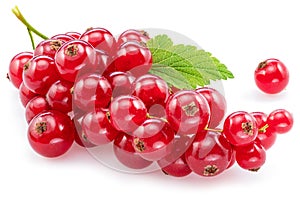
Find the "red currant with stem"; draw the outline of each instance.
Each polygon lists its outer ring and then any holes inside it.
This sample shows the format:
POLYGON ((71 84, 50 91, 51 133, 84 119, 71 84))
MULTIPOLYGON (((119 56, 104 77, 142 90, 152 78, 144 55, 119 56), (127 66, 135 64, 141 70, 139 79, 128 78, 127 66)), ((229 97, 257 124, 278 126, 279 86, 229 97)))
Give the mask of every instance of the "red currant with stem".
POLYGON ((122 72, 116 71, 118 72, 112 72, 107 78, 110 83, 112 87, 113 94, 112 95, 113 97, 117 97, 123 95, 129 95, 132 93, 132 89, 131 88, 133 83, 135 79, 129 72, 122 72))
POLYGON ((68 81, 73 82, 74 82, 76 77, 79 70, 89 67, 94 66, 96 59, 96 53, 94 48, 88 43, 84 41, 80 40, 71 40, 71 41, 64 43, 62 47, 58 49, 58 50, 55 56, 55 61, 58 71, 62 78, 68 81))
POLYGON ((107 113, 101 110, 97 110, 95 111, 89 112, 83 117, 82 122, 82 129, 84 134, 88 140, 92 143, 96 145, 102 145, 107 144, 114 140, 117 135, 118 135, 118 131, 113 128, 108 118, 107 117, 107 113))
POLYGON ((41 96, 36 96, 38 97, 35 97, 31 100, 30 100, 26 106, 25 110, 25 114, 27 123, 28 123, 37 115, 42 112, 50 109, 49 105, 45 98, 41 96))
POLYGON ((174 137, 175 133, 168 123, 165 120, 153 118, 154 119, 148 119, 136 129, 133 133, 133 145, 136 152, 143 158, 150 161, 156 161, 161 159, 168 155, 171 151, 174 137))
POLYGON ((183 90, 177 92, 170 96, 166 104, 166 112, 167 120, 175 131, 180 134, 187 134, 194 135, 198 132, 202 132, 202 130, 206 127, 209 122, 210 117, 210 113, 209 106, 206 100, 202 95, 193 91, 183 90))
POLYGON ((124 43, 129 41, 133 41, 147 43, 147 42, 150 38, 147 32, 143 30, 140 30, 131 29, 124 31, 118 38, 118 42, 117 40, 118 46, 120 46, 124 43))
POLYGON ((114 128, 118 130, 126 133, 132 135, 132 132, 138 128, 147 118, 147 110, 144 104, 138 97, 134 96, 127 95, 123 95, 113 99, 111 103, 109 108, 110 116, 110 120, 114 128))
POLYGON ((112 94, 112 90, 110 85, 107 79, 104 77, 100 75, 96 74, 86 74, 77 79, 74 85, 73 96, 73 104, 80 109, 84 111, 88 111, 93 110, 96 108, 106 108, 111 100, 112 94))
POLYGON ((24 82, 22 82, 19 88, 19 97, 21 102, 24 107, 26 107, 27 103, 32 99, 37 96, 39 95, 33 92, 25 86, 24 82))
POLYGON ((235 146, 236 156, 236 161, 241 168, 246 169, 252 171, 258 171, 265 162, 266 158, 266 152, 262 145, 261 145, 259 141, 255 141, 253 142, 252 142, 247 145, 236 147, 235 146))
POLYGON ((173 176, 176 177, 183 177, 189 175, 192 171, 189 167, 186 161, 185 156, 186 155, 183 155, 176 160, 170 164, 160 169, 167 175, 173 176))
POLYGON ((52 84, 58 80, 59 78, 54 61, 53 59, 47 56, 41 55, 34 57, 25 64, 24 68, 23 77, 24 85, 32 91, 41 95, 45 95, 52 84))
POLYGON ((72 37, 76 39, 79 39, 81 35, 79 32, 71 31, 67 32, 65 34, 72 37))
POLYGON ((48 39, 49 40, 44 40, 37 45, 34 51, 34 56, 41 55, 45 55, 54 59, 55 55, 57 51, 65 42, 60 40, 48 39))
POLYGON ((71 111, 72 109, 72 92, 73 84, 69 82, 62 80, 58 80, 58 81, 52 84, 48 91, 46 95, 46 98, 51 108, 51 109, 58 110, 64 113, 67 113, 71 111))
POLYGON ((152 164, 152 161, 150 161, 143 159, 140 155, 136 153, 134 148, 133 145, 133 137, 125 133, 119 133, 119 135, 115 138, 113 146, 113 150, 116 157, 122 164, 129 168, 136 169, 142 169, 147 167, 152 164))
POLYGON ((53 36, 52 35, 51 39, 58 40, 62 41, 63 43, 68 42, 76 39, 72 36, 67 34, 58 34, 53 36))
POLYGON ((284 63, 277 59, 271 58, 260 63, 256 69, 254 73, 255 82, 259 89, 266 93, 271 94, 275 94, 281 92, 287 85, 289 81, 289 73, 287 68, 284 64, 284 63))
POLYGON ((23 73, 24 65, 33 57, 33 53, 29 52, 22 52, 14 56, 10 62, 9 66, 8 77, 9 79, 16 88, 19 88, 21 84, 23 81, 23 73))
POLYGON ((211 115, 210 123, 209 121, 208 127, 213 128, 217 127, 221 122, 224 117, 226 112, 227 106, 225 98, 220 92, 213 88, 207 87, 204 87, 196 89, 196 92, 202 94, 206 99, 210 108, 211 115))
POLYGON ((74 126, 72 122, 68 116, 58 111, 51 110, 47 111, 41 113, 32 119, 28 127, 28 139, 30 144, 34 150, 39 154, 46 157, 57 157, 62 155, 67 152, 70 148, 74 140, 74 135, 75 131, 74 126))
POLYGON ((268 115, 267 119, 267 123, 269 126, 270 130, 271 130, 279 134, 283 134, 288 132, 290 131, 292 127, 294 122, 292 114, 288 111, 284 109, 278 109, 273 111, 268 115))
POLYGON ((189 148, 185 153, 185 157, 188 165, 192 171, 199 175, 207 177, 214 176, 218 175, 225 171, 229 164, 232 158, 233 149, 229 142, 218 132, 210 131, 203 130, 203 131, 199 133, 189 148))
POLYGON ((231 144, 236 146, 248 144, 252 142, 256 139, 258 133, 258 129, 256 123, 255 118, 248 113, 243 111, 236 111, 238 112, 234 112, 228 116, 227 117, 224 122, 223 129, 222 133, 231 144))
POLYGON ((116 59, 115 57, 114 63, 117 70, 117 71, 121 71, 125 72, 129 71, 136 77, 142 76, 143 75, 147 73, 150 69, 152 65, 152 55, 150 51, 147 47, 140 43, 134 42, 127 42, 120 46, 120 47, 117 52, 116 59))

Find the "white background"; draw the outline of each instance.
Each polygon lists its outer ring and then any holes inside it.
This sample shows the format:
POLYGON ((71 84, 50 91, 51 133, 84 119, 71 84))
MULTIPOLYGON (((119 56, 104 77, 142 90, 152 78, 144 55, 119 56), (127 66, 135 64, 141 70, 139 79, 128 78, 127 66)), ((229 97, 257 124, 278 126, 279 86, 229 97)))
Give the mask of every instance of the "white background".
POLYGON ((299 53, 300 39, 299 21, 300 17, 298 1, 285 0, 259 1, 220 0, 180 1, 116 1, 112 0, 102 1, 69 1, 65 0, 37 1, 15 1, 1 0, 0 7, 1 42, 0 53, 0 121, 1 125, 0 152, 0 198, 109 198, 113 197, 120 198, 186 198, 190 197, 205 198, 263 198, 283 197, 292 195, 299 198, 300 160, 300 137, 298 120, 300 112, 298 95, 300 79, 299 53), (268 151, 266 164, 256 173, 244 171, 236 165, 222 175, 212 178, 204 178, 194 175, 180 179, 165 176, 159 172, 138 175, 121 173, 104 166, 91 157, 85 150, 75 145, 68 153, 58 159, 45 159, 34 153, 28 143, 26 135, 27 129, 23 108, 19 100, 17 91, 5 78, 10 59, 19 52, 32 49, 25 27, 12 15, 11 8, 17 4, 28 20, 42 32, 50 36, 72 30, 82 32, 90 26, 108 28, 114 34, 119 34, 128 28, 164 28, 179 32, 191 38, 206 50, 211 52, 224 63, 235 74, 235 79, 223 82, 228 106, 228 113, 239 110, 252 111, 264 111, 268 113, 277 108, 285 108, 293 113, 295 122, 294 127, 288 134, 279 136, 273 148, 268 151), (269 57, 275 57, 284 62, 290 71, 290 82, 285 91, 277 95, 265 95, 256 88, 253 78, 253 73, 258 63, 269 57))

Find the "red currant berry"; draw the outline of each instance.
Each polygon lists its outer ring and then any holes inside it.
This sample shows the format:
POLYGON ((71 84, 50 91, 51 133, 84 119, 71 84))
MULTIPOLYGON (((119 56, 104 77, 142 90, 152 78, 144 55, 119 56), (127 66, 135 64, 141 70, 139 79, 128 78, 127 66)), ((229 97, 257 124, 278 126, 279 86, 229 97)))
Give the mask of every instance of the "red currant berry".
MULTIPOLYGON (((186 161, 185 156, 186 155, 183 155, 176 160, 170 164, 160 169, 167 175, 168 175, 176 177, 183 177, 189 175, 192 171, 189 167, 186 161)), ((158 163, 159 165, 159 162, 158 163)))
POLYGON ((96 74, 87 74, 83 76, 82 76, 76 81, 74 85, 73 96, 73 102, 75 106, 84 111, 88 111, 93 110, 96 108, 106 108, 111 100, 112 94, 112 90, 110 85, 107 79, 104 77, 100 75, 96 74))
POLYGON ((140 99, 135 96, 125 95, 123 95, 113 99, 109 107, 110 117, 111 122, 114 128, 118 130, 129 134, 132 135, 132 132, 135 130, 146 120, 147 116, 147 110, 144 104, 140 99))
POLYGON ((288 70, 284 64, 280 61, 276 59, 271 58, 264 61, 259 64, 255 71, 255 80, 256 84, 260 90, 261 89, 264 92, 270 94, 275 94, 281 92, 287 85, 289 81, 289 74, 288 70))
POLYGON ((84 116, 83 114, 78 114, 78 113, 74 115, 73 121, 75 128, 74 140, 79 146, 87 148, 91 148, 96 146, 96 145, 91 143, 87 138, 82 129, 82 120, 84 116))
POLYGON ((63 43, 68 42, 76 39, 72 36, 67 34, 58 34, 53 36, 52 35, 51 39, 58 40, 62 41, 63 43))
POLYGON ((26 107, 27 103, 32 99, 37 96, 39 95, 33 92, 25 86, 24 82, 22 82, 19 88, 19 97, 21 102, 24 107, 26 107))
POLYGON ((36 115, 37 115, 42 112, 50 109, 49 105, 45 98, 40 96, 38 96, 29 101, 26 107, 25 112, 26 120, 28 124, 36 115))
POLYGON ((254 141, 255 142, 250 143, 247 145, 236 147, 235 146, 236 156, 236 161, 241 168, 246 169, 252 171, 258 171, 265 162, 266 158, 266 152, 262 145, 258 142, 254 141))
POLYGON ((103 145, 111 142, 118 135, 118 131, 115 130, 112 126, 110 122, 107 117, 106 112, 99 110, 95 111, 89 112, 83 117, 82 122, 82 128, 83 132, 88 140, 92 143, 96 145, 103 145))
POLYGON ((56 53, 58 49, 62 46, 64 42, 60 40, 49 39, 41 42, 37 45, 34 51, 34 56, 43 55, 45 55, 54 59, 56 53))
POLYGON ((234 154, 236 154, 235 150, 231 151, 233 152, 232 155, 231 159, 226 169, 229 169, 230 168, 235 164, 236 160, 236 155, 234 154))
POLYGON ((65 34, 72 37, 76 39, 79 39, 81 35, 80 33, 72 31, 68 32, 65 33, 65 34))
POLYGON ((170 96, 166 104, 166 113, 167 119, 171 126, 177 133, 182 134, 189 134, 194 135, 198 132, 200 132, 206 127, 209 122, 210 117, 210 113, 209 106, 205 98, 201 95, 193 91, 187 91, 183 90, 177 92, 170 96))
POLYGON ((211 118, 208 126, 211 128, 214 128, 218 126, 221 122, 224 117, 226 112, 227 106, 225 98, 220 92, 213 88, 205 87, 201 88, 196 89, 196 92, 202 94, 206 99, 209 105, 211 114, 211 118))
POLYGON ((74 140, 74 134, 75 130, 72 122, 68 116, 61 113, 57 111, 52 110, 50 111, 42 112, 31 120, 29 124, 28 131, 28 136, 29 142, 33 149, 39 154, 46 157, 57 157, 62 155, 67 152, 70 148, 74 140))
POLYGON ((108 80, 110 83, 112 87, 113 94, 112 95, 113 97, 117 97, 123 95, 130 95, 132 92, 131 88, 133 83, 135 79, 130 73, 126 72, 114 72, 109 75, 108 80))
POLYGON ((235 146, 248 144, 252 142, 256 139, 258 132, 258 131, 256 123, 255 118, 248 113, 243 111, 238 111, 229 115, 225 120, 222 133, 231 144, 235 145, 235 146))
POLYGON ((23 79, 25 86, 34 92, 43 95, 45 95, 52 84, 58 80, 59 78, 54 61, 53 59, 47 56, 41 55, 40 56, 36 56, 34 57, 28 62, 24 65, 23 79))
POLYGON ((229 164, 232 158, 233 149, 231 145, 227 141, 220 133, 203 130, 195 139, 192 144, 189 148, 185 153, 186 160, 188 165, 191 169, 193 171, 197 174, 203 176, 215 176, 225 171, 229 164))
POLYGON ((16 88, 19 88, 21 84, 23 81, 23 77, 22 77, 24 66, 33 56, 33 53, 29 52, 22 52, 14 56, 10 62, 9 66, 8 77, 9 79, 16 88))
POLYGON ((68 81, 73 82, 74 82, 77 75, 78 71, 84 68, 94 66, 95 64, 96 58, 96 54, 95 50, 91 45, 84 41, 80 40, 73 40, 68 42, 67 42, 59 49, 58 50, 55 56, 55 62, 58 70, 62 78, 63 78, 68 81))
POLYGON ((286 133, 290 131, 293 125, 294 121, 293 122, 293 117, 291 113, 284 109, 279 109, 275 110, 268 115, 267 122, 268 125, 271 130, 277 133, 282 134, 286 133))
POLYGON ((147 32, 146 32, 142 30, 138 30, 131 29, 124 31, 118 38, 118 42, 117 40, 118 46, 119 46, 126 42, 131 41, 133 41, 147 43, 147 42, 150 38, 147 32))
POLYGON ((172 147, 172 142, 174 138, 175 133, 172 129, 167 122, 161 119, 157 119, 148 119, 136 129, 133 133, 133 145, 136 152, 141 155, 141 157, 147 160, 152 161, 156 161, 161 159, 168 155, 171 151, 172 147))
POLYGON ((73 85, 69 82, 61 80, 58 80, 58 81, 51 85, 46 95, 46 98, 51 108, 55 110, 59 110, 60 112, 67 113, 71 111, 72 109, 72 91, 73 85))
POLYGON ((129 71, 136 77, 142 76, 143 75, 147 73, 150 69, 152 65, 152 56, 150 50, 146 47, 136 42, 126 42, 121 46, 117 52, 117 55, 114 61, 115 66, 117 70, 117 71, 121 71, 125 72, 129 71))
POLYGON ((129 168, 136 169, 142 169, 147 167, 152 164, 152 162, 144 159, 138 154, 136 153, 134 148, 133 145, 133 137, 125 133, 120 133, 116 138, 114 141, 113 149, 116 157, 122 164, 129 168))

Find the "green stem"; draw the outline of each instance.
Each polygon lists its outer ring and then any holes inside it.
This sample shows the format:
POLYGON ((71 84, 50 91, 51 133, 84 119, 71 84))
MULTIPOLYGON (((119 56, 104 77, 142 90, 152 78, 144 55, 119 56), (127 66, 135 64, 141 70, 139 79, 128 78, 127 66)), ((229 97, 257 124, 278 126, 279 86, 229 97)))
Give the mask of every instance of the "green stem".
POLYGON ((35 50, 35 45, 32 33, 28 27, 27 29, 28 33, 30 38, 33 50, 35 50))
POLYGON ((47 39, 49 38, 37 30, 30 24, 29 24, 20 11, 16 5, 12 10, 12 11, 17 18, 24 24, 27 28, 28 29, 32 32, 34 33, 43 39, 47 39))

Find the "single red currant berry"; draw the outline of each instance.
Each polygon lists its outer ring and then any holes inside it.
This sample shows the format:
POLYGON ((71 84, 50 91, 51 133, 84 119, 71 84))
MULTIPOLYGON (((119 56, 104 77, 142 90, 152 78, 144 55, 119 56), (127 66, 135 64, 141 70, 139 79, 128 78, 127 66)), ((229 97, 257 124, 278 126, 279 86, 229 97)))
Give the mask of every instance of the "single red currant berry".
MULTIPOLYGON (((183 155, 176 160, 170 164, 161 168, 162 171, 167 175, 173 176, 176 177, 183 177, 189 175, 192 171, 189 167, 186 161, 185 156, 186 155, 183 155)), ((158 163, 159 165, 159 162, 158 163)))
POLYGON ((75 113, 75 115, 73 119, 73 121, 75 128, 74 140, 79 146, 87 148, 91 148, 96 146, 96 145, 90 142, 87 138, 82 129, 82 120, 84 116, 84 114, 82 113, 75 113))
POLYGON ((265 162, 266 158, 266 152, 262 145, 259 142, 255 141, 243 146, 235 147, 236 155, 236 161, 241 168, 246 169, 252 171, 258 171, 265 162))
POLYGON ((185 153, 185 157, 188 165, 192 171, 199 175, 207 177, 215 176, 225 171, 229 164, 232 158, 233 151, 232 146, 228 142, 220 133, 216 132, 209 131, 203 130, 195 139, 192 144, 189 148, 185 153))
POLYGON ((272 111, 268 116, 267 121, 267 125, 268 123, 270 129, 275 132, 281 134, 282 134, 286 133, 290 131, 292 127, 294 122, 293 117, 291 113, 284 109, 279 109, 272 111))
POLYGON ((226 169, 229 169, 230 168, 235 164, 236 160, 236 153, 234 149, 233 151, 230 162, 229 163, 226 169))
POLYGON ((143 158, 150 161, 156 161, 161 159, 168 155, 171 151, 174 137, 175 133, 168 123, 161 119, 152 118, 154 119, 148 119, 136 129, 133 133, 133 145, 136 152, 143 158))
POLYGON ((40 96, 38 96, 29 101, 26 107, 25 112, 26 120, 28 124, 36 115, 37 115, 42 112, 50 109, 49 105, 45 98, 40 96))
POLYGON ((65 34, 72 37, 76 39, 79 39, 81 35, 80 33, 72 31, 68 32, 65 33, 65 34))
POLYGON ((276 140, 277 135, 276 134, 272 129, 273 128, 269 128, 269 126, 267 123, 267 114, 262 112, 251 112, 253 113, 249 113, 255 118, 257 124, 258 132, 257 138, 259 139, 261 144, 265 149, 266 150, 270 148, 273 146, 276 140))
POLYGON ((72 109, 72 92, 73 84, 69 82, 61 80, 58 80, 58 81, 51 85, 46 95, 46 98, 51 108, 51 109, 58 110, 61 112, 66 113, 70 112, 72 109))
POLYGON ((32 99, 37 96, 39 95, 33 92, 25 86, 24 82, 22 82, 19 88, 19 97, 21 102, 24 107, 26 107, 27 103, 32 99))
POLYGON ((114 140, 117 135, 118 135, 118 131, 113 128, 110 122, 107 117, 106 112, 99 110, 95 111, 89 112, 83 117, 82 122, 82 128, 83 132, 88 140, 92 143, 96 145, 102 145, 107 144, 114 140))
POLYGON ((68 42, 76 39, 72 36, 67 34, 58 34, 53 36, 52 35, 51 39, 58 40, 62 41, 63 43, 68 42))
POLYGON ((260 89, 264 92, 270 94, 275 94, 281 92, 287 85, 289 81, 289 73, 287 68, 282 62, 277 59, 272 58, 264 61, 259 64, 255 71, 254 78, 255 76, 255 82, 259 89, 260 89))
POLYGON ((33 56, 33 53, 29 52, 21 52, 13 57, 11 61, 10 61, 8 74, 7 74, 9 79, 16 88, 19 88, 21 84, 23 81, 23 77, 22 77, 24 66, 33 56))
POLYGON ((64 114, 53 110, 49 110, 51 111, 46 111, 41 113, 32 119, 28 127, 28 139, 30 144, 35 151, 39 154, 46 157, 57 157, 62 155, 67 152, 70 148, 74 140, 74 135, 75 131, 74 126, 72 122, 68 116, 64 114))
POLYGON ((144 159, 138 154, 136 153, 134 148, 133 145, 133 137, 125 133, 120 133, 115 139, 114 141, 113 150, 116 157, 122 164, 129 168, 136 169, 142 169, 147 167, 152 164, 152 162, 144 159))
POLYGON ((55 56, 55 61, 58 71, 62 78, 68 81, 73 82, 74 82, 77 75, 78 71, 84 68, 93 66, 95 65, 96 57, 96 53, 94 48, 88 43, 84 41, 80 40, 73 40, 63 44, 63 46, 59 49, 58 50, 55 56))
POLYGON ((45 95, 52 84, 58 80, 59 78, 54 61, 53 59, 47 56, 41 55, 40 56, 36 56, 26 63, 24 67, 23 78, 24 83, 26 87, 30 89, 32 91, 41 95, 45 95))
POLYGON ((74 85, 73 96, 73 104, 77 107, 84 111, 88 111, 93 110, 96 108, 106 108, 111 100, 112 94, 112 90, 110 85, 107 79, 104 77, 100 75, 96 74, 87 74, 83 76, 82 76, 76 81, 74 85))
POLYGON ((256 139, 258 132, 257 126, 256 123, 255 118, 248 113, 243 111, 236 111, 238 112, 234 112, 228 116, 225 120, 222 133, 231 144, 235 145, 235 146, 248 144, 252 142, 256 139))
POLYGON ((175 131, 180 134, 189 134, 194 135, 202 131, 206 127, 209 122, 210 117, 210 113, 209 106, 206 100, 202 95, 195 92, 191 91, 182 90, 177 92, 170 96, 166 104, 166 112, 167 120, 175 131))
POLYGON ((60 40, 48 39, 49 40, 44 40, 37 45, 34 51, 34 56, 41 55, 45 55, 50 57, 54 59, 56 53, 58 49, 62 46, 64 42, 60 40))
POLYGON ((152 65, 152 55, 149 49, 139 43, 135 42, 126 42, 121 46, 117 52, 116 59, 115 57, 114 63, 117 70, 117 71, 121 71, 125 72, 129 71, 136 77, 142 76, 143 75, 147 73, 150 69, 152 65))
POLYGON ((196 92, 202 94, 206 99, 210 108, 211 116, 211 118, 208 127, 213 128, 217 127, 221 122, 224 117, 226 112, 227 106, 225 98, 220 92, 213 88, 207 87, 202 87, 204 88, 200 88, 196 89, 196 92))
POLYGON ((147 42, 150 38, 147 32, 142 30, 138 30, 130 29, 125 31, 118 37, 118 39, 117 43, 119 47, 120 46, 124 43, 129 41, 133 41, 147 43, 147 42))
POLYGON ((132 135, 132 132, 135 130, 146 120, 147 116, 147 110, 144 104, 140 99, 135 96, 125 95, 123 95, 113 99, 110 105, 109 109, 110 115, 110 119, 113 126, 115 128, 118 130, 129 134, 132 135))
POLYGON ((132 93, 132 89, 131 88, 133 83, 135 79, 130 73, 126 72, 113 72, 108 76, 108 80, 110 83, 112 87, 113 94, 112 95, 113 97, 117 97, 123 95, 129 95, 132 93))

